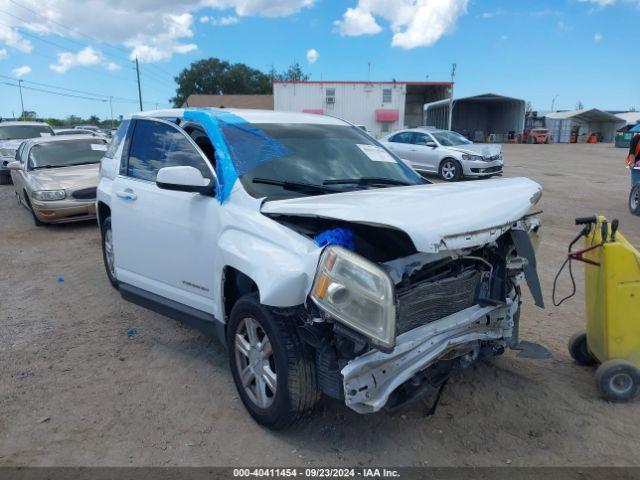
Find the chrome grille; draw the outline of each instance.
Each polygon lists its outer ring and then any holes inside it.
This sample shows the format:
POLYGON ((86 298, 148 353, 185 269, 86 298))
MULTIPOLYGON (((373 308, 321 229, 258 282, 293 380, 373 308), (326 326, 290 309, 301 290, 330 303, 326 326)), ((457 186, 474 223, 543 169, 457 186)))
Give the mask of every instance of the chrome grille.
POLYGON ((95 186, 90 188, 80 189, 75 191, 71 193, 72 198, 80 200, 92 200, 96 199, 96 195, 97 189, 95 186))
POLYGON ((480 271, 473 269, 469 269, 456 276, 434 281, 426 280, 412 286, 406 291, 398 294, 398 315, 396 329, 398 335, 470 307, 474 305, 476 289, 480 279, 480 271))

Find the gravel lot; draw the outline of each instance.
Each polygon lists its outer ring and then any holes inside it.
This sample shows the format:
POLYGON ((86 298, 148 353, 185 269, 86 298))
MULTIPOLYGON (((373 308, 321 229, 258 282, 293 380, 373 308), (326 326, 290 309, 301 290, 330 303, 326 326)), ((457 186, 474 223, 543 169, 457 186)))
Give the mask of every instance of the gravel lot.
MULTIPOLYGON (((617 406, 597 399, 593 369, 574 365, 565 348, 570 335, 583 326, 583 289, 580 282, 577 297, 557 309, 551 305, 551 282, 576 231, 572 218, 597 213, 621 219, 621 233, 640 246, 640 219, 629 215, 626 204, 630 186, 624 163, 625 152, 610 145, 506 145, 507 176, 527 176, 543 184, 543 240, 539 253, 539 268, 548 309, 536 309, 527 297, 522 316, 521 337, 549 347, 553 358, 542 360, 523 359, 515 351, 457 374, 447 385, 435 417, 424 417, 425 408, 417 406, 398 417, 383 413, 361 417, 337 402, 325 400, 309 423, 287 432, 273 433, 257 426, 245 412, 235 390, 224 350, 214 339, 124 301, 108 283, 102 264, 98 231, 94 223, 36 228, 29 213, 14 200, 12 186, 0 186, 0 465, 228 465, 342 465, 437 466, 640 465, 640 402, 617 406), (138 332, 129 338, 125 331, 134 327, 138 332)), ((582 282, 582 267, 576 277, 582 282)))

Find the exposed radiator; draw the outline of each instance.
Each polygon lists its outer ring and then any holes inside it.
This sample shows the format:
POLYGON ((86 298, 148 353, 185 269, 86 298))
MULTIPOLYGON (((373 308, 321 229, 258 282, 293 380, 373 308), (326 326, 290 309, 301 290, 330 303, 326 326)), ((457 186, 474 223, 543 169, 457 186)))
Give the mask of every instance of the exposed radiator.
POLYGON ((458 275, 435 281, 425 280, 412 286, 406 291, 398 294, 398 315, 396 327, 397 336, 413 329, 473 306, 477 286, 480 280, 480 271, 472 269, 463 272, 458 275))

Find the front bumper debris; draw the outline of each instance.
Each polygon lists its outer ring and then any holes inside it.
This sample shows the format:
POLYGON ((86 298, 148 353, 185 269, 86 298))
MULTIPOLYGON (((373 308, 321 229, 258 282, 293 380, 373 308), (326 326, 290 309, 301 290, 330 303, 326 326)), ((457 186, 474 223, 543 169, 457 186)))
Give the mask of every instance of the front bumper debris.
POLYGON ((507 299, 506 305, 483 307, 476 305, 398 336, 396 346, 390 354, 373 350, 349 362, 342 370, 345 401, 347 406, 359 413, 370 413, 378 411, 384 407, 393 392, 417 373, 427 368, 453 348, 476 343, 480 341, 497 341, 504 340, 504 347, 511 343, 514 330, 514 317, 518 309, 519 298, 507 299))

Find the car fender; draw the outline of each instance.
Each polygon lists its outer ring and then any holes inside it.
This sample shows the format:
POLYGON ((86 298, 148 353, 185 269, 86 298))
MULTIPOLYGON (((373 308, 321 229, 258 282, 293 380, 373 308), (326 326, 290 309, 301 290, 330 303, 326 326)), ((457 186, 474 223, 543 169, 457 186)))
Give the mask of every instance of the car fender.
MULTIPOLYGON (((257 285, 261 303, 269 306, 282 307, 296 306, 304 303, 311 288, 322 249, 313 242, 290 230, 273 222, 274 228, 257 232, 235 227, 228 228, 221 235, 218 242, 219 260, 217 271, 219 278, 223 279, 223 270, 228 267, 233 267, 253 280, 257 285)), ((218 301, 219 310, 217 318, 223 319, 223 301, 218 301)), ((220 281, 219 299, 224 290, 220 281)))

